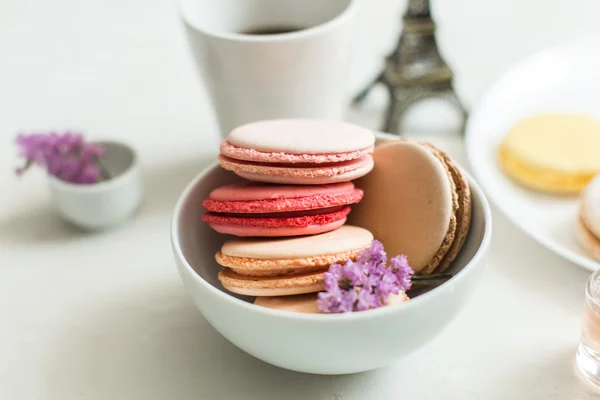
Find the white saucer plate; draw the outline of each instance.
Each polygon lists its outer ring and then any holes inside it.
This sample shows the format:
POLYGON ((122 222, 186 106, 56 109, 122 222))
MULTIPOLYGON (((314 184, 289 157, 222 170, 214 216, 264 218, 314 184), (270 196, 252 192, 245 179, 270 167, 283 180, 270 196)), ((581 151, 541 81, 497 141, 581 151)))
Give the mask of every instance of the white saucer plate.
POLYGON ((547 195, 532 191, 517 184, 503 173, 497 162, 497 149, 500 142, 509 129, 521 119, 533 114, 544 112, 572 112, 589 114, 600 118, 600 54, 597 50, 600 43, 598 36, 588 36, 566 42, 536 54, 514 66, 492 86, 472 111, 466 129, 466 149, 472 171, 491 201, 518 227, 548 249, 578 265, 593 271, 600 268, 600 263, 596 262, 578 245, 575 234, 578 200, 574 195, 570 197, 547 195))

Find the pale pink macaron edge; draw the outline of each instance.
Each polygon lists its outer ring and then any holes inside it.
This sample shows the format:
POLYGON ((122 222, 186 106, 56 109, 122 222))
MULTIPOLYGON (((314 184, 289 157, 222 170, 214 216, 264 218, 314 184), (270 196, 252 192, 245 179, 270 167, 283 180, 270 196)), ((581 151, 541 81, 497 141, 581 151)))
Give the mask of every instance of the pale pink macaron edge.
POLYGON ((347 218, 343 217, 341 219, 324 224, 314 224, 302 227, 284 226, 273 227, 253 226, 246 226, 210 224, 211 228, 220 233, 232 235, 240 237, 286 237, 295 236, 312 235, 327 232, 338 228, 346 222, 347 218))
POLYGON ((231 171, 244 178, 254 181, 270 183, 306 185, 315 184, 328 184, 340 182, 348 182, 368 174, 373 169, 374 163, 373 158, 369 155, 365 155, 359 159, 317 167, 294 167, 289 165, 283 166, 279 166, 255 164, 250 162, 230 159, 224 156, 219 156, 219 162, 223 168, 231 171))
POLYGON ((266 152, 248 148, 239 147, 232 144, 225 139, 220 146, 221 154, 234 159, 248 161, 270 163, 331 163, 347 161, 360 158, 365 155, 373 152, 374 146, 347 152, 319 154, 296 154, 281 152, 266 152))

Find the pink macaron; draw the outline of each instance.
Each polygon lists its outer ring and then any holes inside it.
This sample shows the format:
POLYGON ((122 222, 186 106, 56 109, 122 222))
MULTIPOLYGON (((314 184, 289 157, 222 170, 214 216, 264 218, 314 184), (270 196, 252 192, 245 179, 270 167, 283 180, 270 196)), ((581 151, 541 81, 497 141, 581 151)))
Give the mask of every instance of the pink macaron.
POLYGON ((350 181, 365 175, 373 169, 373 160, 371 156, 375 140, 374 133, 367 129, 340 121, 304 119, 281 119, 255 122, 241 126, 233 130, 221 144, 219 160, 222 167, 252 181, 299 185, 327 184, 350 181))
POLYGON ((364 193, 350 182, 327 185, 276 185, 251 182, 220 187, 212 191, 202 205, 207 211, 201 218, 218 232, 238 236, 272 237, 309 235, 331 231, 343 225, 350 210, 349 204, 359 203, 364 193))

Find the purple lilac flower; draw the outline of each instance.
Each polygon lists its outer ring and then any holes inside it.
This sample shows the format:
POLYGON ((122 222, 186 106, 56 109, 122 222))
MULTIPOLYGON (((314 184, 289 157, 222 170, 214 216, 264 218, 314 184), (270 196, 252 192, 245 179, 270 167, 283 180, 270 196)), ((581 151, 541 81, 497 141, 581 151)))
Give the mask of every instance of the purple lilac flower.
POLYGON ((357 261, 362 262, 369 262, 377 264, 387 261, 387 255, 381 242, 377 240, 373 240, 369 248, 364 250, 357 255, 357 261))
POLYGON ((102 177, 98 159, 104 154, 103 148, 99 145, 85 142, 82 135, 77 133, 67 132, 60 134, 53 132, 49 133, 19 134, 16 139, 16 143, 19 149, 19 155, 25 159, 25 166, 16 169, 17 175, 22 175, 30 166, 34 164, 46 169, 49 174, 61 180, 76 184, 88 184, 95 183, 102 177))
POLYGON ((408 263, 406 255, 399 255, 394 257, 390 260, 393 271, 398 281, 400 290, 406 291, 410 289, 412 285, 411 276, 414 272, 408 263))
POLYGON ((381 242, 373 240, 370 247, 357 254, 356 261, 348 260, 343 264, 332 264, 324 276, 325 291, 318 294, 317 306, 323 313, 339 313, 368 310, 384 306, 389 296, 402 294, 411 287, 411 277, 414 273, 407 260, 406 256, 402 255, 393 257, 388 266, 387 257, 381 242))
POLYGON ((357 311, 364 311, 366 310, 380 307, 382 304, 381 300, 375 292, 370 290, 366 290, 363 288, 357 292, 357 298, 354 307, 357 311))

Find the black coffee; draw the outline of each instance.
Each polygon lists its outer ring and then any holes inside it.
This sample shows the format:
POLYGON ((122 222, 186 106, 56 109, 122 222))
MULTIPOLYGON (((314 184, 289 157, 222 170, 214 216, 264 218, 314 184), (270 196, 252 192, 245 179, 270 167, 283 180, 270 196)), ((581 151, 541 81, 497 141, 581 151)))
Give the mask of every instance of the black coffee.
POLYGON ((288 26, 270 26, 268 27, 262 27, 254 28, 247 30, 241 32, 241 33, 251 35, 269 35, 289 33, 299 31, 305 29, 300 27, 288 26))

